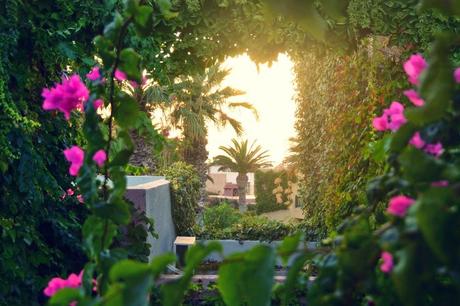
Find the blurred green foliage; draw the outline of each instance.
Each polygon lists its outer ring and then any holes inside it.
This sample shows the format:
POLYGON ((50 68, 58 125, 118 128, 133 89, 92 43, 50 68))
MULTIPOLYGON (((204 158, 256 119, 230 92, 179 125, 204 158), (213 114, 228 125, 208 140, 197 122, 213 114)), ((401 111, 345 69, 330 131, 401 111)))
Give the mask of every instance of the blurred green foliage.
POLYGON ((194 167, 184 162, 175 162, 170 166, 162 170, 160 174, 165 176, 166 179, 170 182, 171 194, 172 214, 175 225, 177 235, 193 235, 193 230, 196 220, 196 212, 198 208, 200 181, 198 174, 194 167))

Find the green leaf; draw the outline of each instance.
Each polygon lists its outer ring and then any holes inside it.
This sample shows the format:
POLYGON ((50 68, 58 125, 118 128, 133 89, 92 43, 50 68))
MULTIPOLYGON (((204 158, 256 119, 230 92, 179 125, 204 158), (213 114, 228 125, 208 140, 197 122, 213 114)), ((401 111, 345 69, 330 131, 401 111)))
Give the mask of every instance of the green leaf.
POLYGON ((150 272, 152 268, 148 264, 144 263, 137 262, 129 259, 125 259, 118 262, 111 268, 109 276, 112 282, 128 280, 134 278, 136 278, 150 272))
POLYGON ((417 257, 417 251, 416 247, 413 243, 407 245, 395 254, 395 259, 397 263, 392 272, 391 276, 394 282, 396 290, 401 299, 403 305, 414 306, 422 305, 422 294, 420 294, 421 286, 421 281, 420 268, 424 268, 417 265, 418 262, 417 257))
POLYGON ((345 22, 346 18, 345 16, 346 14, 346 9, 348 5, 348 1, 338 0, 323 0, 322 2, 324 10, 328 15, 337 21, 342 22, 340 23, 345 22))
POLYGON ((112 41, 101 35, 94 37, 94 42, 96 49, 101 57, 105 66, 110 67, 114 62, 116 55, 115 56, 114 46, 112 42, 112 41))
POLYGON ((111 156, 114 156, 110 163, 110 167, 124 166, 129 163, 129 159, 133 151, 133 144, 130 136, 127 131, 120 131, 117 136, 118 136, 113 142, 111 156))
POLYGON ((265 2, 268 6, 269 15, 278 14, 284 15, 298 24, 305 31, 318 40, 323 41, 325 38, 326 32, 328 28, 326 22, 317 11, 313 0, 287 0, 283 1, 273 0, 266 0, 265 2))
POLYGON ((228 257, 221 265, 219 269, 218 288, 226 305, 241 305, 262 306, 269 305, 271 300, 271 292, 273 285, 275 258, 275 251, 269 246, 263 245, 259 245, 244 253, 235 254, 228 257))
POLYGON ((49 306, 57 305, 61 306, 68 305, 73 301, 77 301, 82 298, 82 293, 80 289, 76 288, 62 288, 64 289, 60 289, 57 293, 52 296, 48 303, 49 306))
POLYGON ((384 162, 386 157, 391 147, 392 137, 388 134, 383 137, 383 138, 378 140, 374 142, 369 143, 368 148, 369 146, 370 155, 373 160, 377 162, 384 162))
POLYGON ((172 5, 170 0, 156 0, 155 2, 157 3, 163 16, 166 18, 164 19, 169 19, 174 18, 178 16, 178 13, 172 11, 172 5))
POLYGON ((120 92, 116 101, 114 109, 114 116, 116 121, 120 127, 127 129, 131 128, 135 126, 139 118, 140 114, 139 109, 139 105, 133 98, 128 95, 124 93, 120 92))
POLYGON ((166 269, 169 264, 173 264, 176 260, 176 258, 175 254, 169 253, 160 255, 154 257, 150 264, 151 269, 154 277, 155 279, 160 276, 161 273, 166 269))
POLYGON ((456 200, 451 188, 431 188, 429 191, 421 195, 417 201, 416 212, 417 224, 427 243, 439 259, 446 264, 451 262, 456 259, 456 248, 452 246, 458 246, 459 242, 458 227, 458 215, 455 215, 449 208, 456 200))
POLYGON ((279 255, 282 259, 284 264, 286 265, 291 255, 295 253, 297 250, 299 246, 299 244, 302 239, 303 235, 299 232, 294 235, 286 237, 282 240, 282 243, 278 246, 277 251, 279 255))
POLYGON ((417 130, 415 126, 410 122, 409 122, 405 124, 392 136, 391 140, 391 144, 390 147, 392 152, 396 153, 400 153, 407 145, 409 141, 417 130))
POLYGON ((419 5, 421 10, 436 9, 448 16, 460 16, 460 1, 452 0, 443 1, 435 0, 421 0, 419 5))
POLYGON ((100 218, 96 216, 89 216, 86 220, 83 226, 83 238, 85 246, 89 253, 90 257, 94 257, 98 254, 103 250, 107 249, 111 244, 117 232, 117 226, 109 220, 105 220, 100 218))
POLYGON ((120 60, 119 69, 127 74, 129 80, 133 80, 139 83, 142 81, 141 71, 140 70, 140 66, 141 56, 131 48, 126 48, 120 51, 120 60))
POLYGON ((124 200, 120 199, 116 199, 111 201, 110 203, 104 203, 104 202, 94 205, 94 214, 102 218, 112 220, 116 224, 128 224, 130 220, 130 213, 128 205, 124 200))
POLYGON ((441 160, 434 157, 420 150, 413 147, 407 147, 399 157, 398 159, 402 167, 404 177, 410 181, 415 183, 420 182, 431 182, 439 180, 445 168, 445 164, 441 160))
POLYGON ((121 287, 123 305, 144 306, 149 305, 149 293, 153 283, 153 276, 151 272, 151 268, 148 264, 136 262, 128 259, 117 262, 110 270, 110 280, 113 282, 123 283, 125 285, 121 287))
POLYGON ((93 278, 96 267, 95 263, 89 262, 85 265, 82 281, 82 287, 84 290, 86 295, 91 295, 93 291, 94 284, 93 283, 93 278))
POLYGON ((299 276, 301 271, 305 265, 307 260, 313 255, 304 253, 297 257, 295 259, 292 264, 289 268, 287 275, 286 280, 281 286, 277 288, 277 292, 281 295, 285 305, 289 305, 289 301, 295 293, 296 287, 299 283, 299 276))
POLYGON ((104 29, 104 36, 113 42, 119 37, 122 26, 124 21, 122 16, 117 12, 116 11, 114 18, 112 22, 106 25, 104 29))
POLYGON ((134 23, 136 30, 137 31, 139 35, 144 37, 152 33, 153 29, 153 10, 151 7, 147 6, 140 6, 137 13, 134 17, 134 23))
POLYGON ((188 288, 194 271, 203 260, 210 254, 214 252, 220 252, 222 249, 221 245, 217 242, 211 242, 206 245, 201 244, 197 244, 191 247, 187 252, 185 260, 186 265, 184 268, 184 273, 181 278, 169 283, 163 285, 161 288, 163 304, 165 306, 172 306, 181 305, 185 294, 185 292, 188 288))

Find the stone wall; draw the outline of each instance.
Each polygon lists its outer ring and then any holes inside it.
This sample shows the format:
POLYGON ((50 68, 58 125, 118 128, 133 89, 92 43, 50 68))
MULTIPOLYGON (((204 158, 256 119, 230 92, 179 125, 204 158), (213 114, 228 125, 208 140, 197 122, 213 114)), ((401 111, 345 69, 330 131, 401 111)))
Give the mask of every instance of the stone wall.
POLYGON ((176 236, 171 210, 171 203, 169 182, 162 177, 156 176, 127 176, 128 186, 126 196, 137 208, 145 211, 148 218, 154 219, 155 229, 160 238, 155 239, 149 234, 148 241, 151 245, 150 259, 160 254, 168 252, 173 252, 173 247, 176 236))

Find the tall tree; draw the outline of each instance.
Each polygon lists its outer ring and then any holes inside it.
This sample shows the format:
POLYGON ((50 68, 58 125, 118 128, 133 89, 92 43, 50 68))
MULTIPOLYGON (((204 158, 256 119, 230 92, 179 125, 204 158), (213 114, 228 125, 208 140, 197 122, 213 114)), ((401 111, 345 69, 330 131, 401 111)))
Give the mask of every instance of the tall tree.
POLYGON ((238 173, 237 180, 240 208, 246 206, 246 188, 248 181, 247 173, 254 172, 260 168, 271 167, 272 165, 270 161, 268 161, 268 151, 262 149, 262 147, 254 142, 249 146, 247 139, 240 142, 236 139, 232 139, 232 144, 234 145, 228 147, 220 146, 219 149, 223 151, 226 155, 219 155, 214 158, 213 164, 220 166, 218 171, 223 171, 228 170, 238 173))
POLYGON ((208 157, 208 152, 206 148, 207 142, 207 123, 211 123, 220 126, 230 125, 238 135, 242 133, 242 126, 240 122, 226 113, 226 109, 237 108, 244 108, 253 111, 257 117, 256 109, 248 102, 230 102, 229 99, 236 96, 243 95, 242 91, 229 87, 221 87, 222 82, 228 74, 230 70, 222 69, 216 64, 207 69, 203 74, 197 74, 190 76, 181 76, 176 83, 172 85, 174 93, 172 97, 171 112, 172 123, 174 127, 179 128, 182 132, 184 139, 182 146, 182 156, 187 163, 194 165, 200 175, 201 187, 201 202, 206 198, 205 186, 207 178, 207 166, 206 161, 208 157))
MULTIPOLYGON (((143 124, 138 128, 131 130, 130 133, 131 139, 133 143, 133 153, 130 158, 130 164, 139 167, 145 167, 149 173, 153 174, 157 169, 157 161, 155 157, 155 152, 159 151, 158 145, 162 142, 157 141, 159 135, 156 129, 155 130, 151 124, 143 124)), ((143 121, 152 121, 156 109, 163 107, 165 101, 168 101, 168 96, 166 86, 162 86, 146 77, 144 77, 141 85, 133 82, 129 82, 129 87, 127 84, 127 90, 137 102, 143 114, 143 121)))

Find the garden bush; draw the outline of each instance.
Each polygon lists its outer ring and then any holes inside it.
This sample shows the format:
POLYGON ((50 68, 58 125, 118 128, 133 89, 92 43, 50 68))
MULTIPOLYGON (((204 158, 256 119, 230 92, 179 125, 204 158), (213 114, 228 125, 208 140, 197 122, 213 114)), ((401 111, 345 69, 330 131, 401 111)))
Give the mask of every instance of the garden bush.
POLYGON ((200 194, 200 182, 198 174, 194 167, 184 162, 176 162, 169 167, 161 171, 160 174, 165 176, 166 179, 170 182, 173 220, 175 225, 177 235, 193 235, 193 230, 196 220, 196 212, 198 208, 198 202, 200 194))
POLYGON ((232 206, 228 203, 224 202, 216 206, 203 209, 203 230, 207 232, 215 231, 219 231, 232 226, 232 225, 240 220, 242 214, 232 206))
POLYGON ((295 231, 296 227, 292 224, 285 224, 281 222, 269 219, 263 216, 254 215, 249 213, 242 213, 225 203, 217 206, 205 208, 203 212, 203 226, 195 231, 200 239, 215 240, 229 239, 242 240, 248 240, 273 241, 282 239, 295 231))

